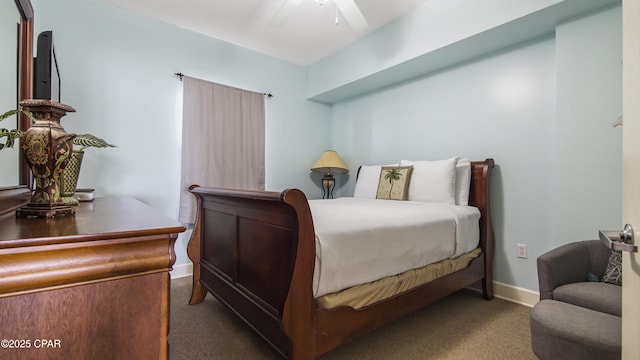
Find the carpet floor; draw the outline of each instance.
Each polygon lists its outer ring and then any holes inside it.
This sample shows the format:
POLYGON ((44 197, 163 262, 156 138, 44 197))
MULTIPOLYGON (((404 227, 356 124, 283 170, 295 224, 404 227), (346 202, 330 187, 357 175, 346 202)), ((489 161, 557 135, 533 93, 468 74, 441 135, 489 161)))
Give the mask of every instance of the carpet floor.
MULTIPOLYGON (((429 306, 324 355, 319 359, 324 360, 359 359, 380 360, 394 359, 475 360, 494 360, 537 359, 531 350, 529 323, 530 308, 496 298, 487 302, 477 292, 462 290, 429 306)), ((226 360, 255 359, 275 360, 279 358, 246 325, 209 294, 202 304, 188 305, 191 288, 191 278, 172 279, 169 344, 170 348, 170 359, 175 360, 222 359, 226 360)))

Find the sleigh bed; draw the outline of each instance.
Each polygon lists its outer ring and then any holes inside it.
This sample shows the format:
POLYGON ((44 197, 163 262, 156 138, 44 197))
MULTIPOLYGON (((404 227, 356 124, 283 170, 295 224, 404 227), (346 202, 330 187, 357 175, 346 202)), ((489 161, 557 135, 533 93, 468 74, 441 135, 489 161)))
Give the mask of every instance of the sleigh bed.
MULTIPOLYGON (((468 206, 477 208, 479 214, 477 247, 456 259, 466 257, 465 263, 455 265, 444 277, 441 269, 436 269, 432 280, 421 280, 408 288, 401 288, 384 296, 353 304, 349 302, 353 294, 337 294, 340 302, 347 298, 345 305, 336 305, 330 297, 336 295, 318 296, 314 276, 317 258, 316 232, 309 203, 315 201, 329 202, 334 200, 307 200, 304 194, 295 188, 281 192, 241 191, 198 187, 194 185, 190 189, 197 199, 197 215, 193 233, 188 246, 188 254, 194 265, 191 304, 202 302, 208 292, 241 318, 281 356, 292 359, 313 359, 337 347, 468 286, 480 282, 484 299, 493 299, 492 272, 494 244, 490 210, 490 175, 494 165, 493 159, 472 162, 468 206)), ((383 286, 385 281, 395 281, 392 276, 371 283, 383 286)), ((359 294, 357 286, 346 290, 359 294)), ((424 269, 406 271, 411 275, 424 269)))

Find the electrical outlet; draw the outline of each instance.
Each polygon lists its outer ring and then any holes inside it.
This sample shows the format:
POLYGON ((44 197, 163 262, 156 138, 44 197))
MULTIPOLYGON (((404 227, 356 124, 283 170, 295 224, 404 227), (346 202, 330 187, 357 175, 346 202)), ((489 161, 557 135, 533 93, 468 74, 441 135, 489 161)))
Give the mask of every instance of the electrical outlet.
POLYGON ((517 257, 520 258, 527 258, 527 248, 526 244, 517 244, 517 257))

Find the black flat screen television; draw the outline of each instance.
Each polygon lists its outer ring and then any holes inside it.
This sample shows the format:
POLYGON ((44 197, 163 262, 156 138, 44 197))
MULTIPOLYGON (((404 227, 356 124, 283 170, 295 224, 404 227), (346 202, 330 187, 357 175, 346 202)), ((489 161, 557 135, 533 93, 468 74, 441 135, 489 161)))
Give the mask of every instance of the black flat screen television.
POLYGON ((52 31, 45 31, 40 33, 37 39, 37 53, 34 59, 34 74, 33 99, 46 99, 61 102, 61 86, 60 75, 54 45, 52 31))

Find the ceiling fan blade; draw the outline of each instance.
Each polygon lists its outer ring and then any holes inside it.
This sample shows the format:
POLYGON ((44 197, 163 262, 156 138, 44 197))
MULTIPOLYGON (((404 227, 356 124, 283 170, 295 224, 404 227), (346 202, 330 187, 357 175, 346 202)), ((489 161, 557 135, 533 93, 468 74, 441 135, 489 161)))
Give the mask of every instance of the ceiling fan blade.
POLYGON ((364 30, 368 27, 368 23, 360 10, 354 0, 335 0, 336 5, 347 21, 355 32, 359 32, 364 30))
POLYGON ((280 27, 284 24, 292 10, 298 7, 302 0, 287 0, 280 9, 270 21, 269 23, 273 26, 280 27))

